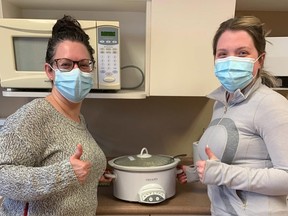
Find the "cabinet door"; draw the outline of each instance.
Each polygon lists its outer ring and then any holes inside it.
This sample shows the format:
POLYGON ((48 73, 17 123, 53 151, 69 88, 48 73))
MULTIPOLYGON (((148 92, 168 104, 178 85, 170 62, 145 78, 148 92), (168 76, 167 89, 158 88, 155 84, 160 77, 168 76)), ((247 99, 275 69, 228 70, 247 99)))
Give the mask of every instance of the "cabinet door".
POLYGON ((212 49, 212 40, 215 33, 221 22, 234 16, 236 0, 165 0, 151 0, 150 25, 150 68, 150 96, 205 96, 220 85, 214 75, 213 68, 214 63, 212 49))

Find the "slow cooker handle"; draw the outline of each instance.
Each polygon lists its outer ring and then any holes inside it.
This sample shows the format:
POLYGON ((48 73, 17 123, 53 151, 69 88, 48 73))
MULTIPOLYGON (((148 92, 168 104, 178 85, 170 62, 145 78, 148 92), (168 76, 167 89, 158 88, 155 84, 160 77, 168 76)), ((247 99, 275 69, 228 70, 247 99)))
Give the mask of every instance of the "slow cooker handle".
POLYGON ((116 177, 116 174, 109 173, 105 173, 104 176, 107 178, 116 179, 117 175, 116 177))
POLYGON ((183 157, 187 156, 187 154, 177 154, 179 155, 171 156, 169 162, 169 163, 173 163, 174 162, 176 158, 183 157))
POLYGON ((188 155, 186 154, 179 154, 174 156, 173 155, 173 159, 181 157, 184 157, 188 155))

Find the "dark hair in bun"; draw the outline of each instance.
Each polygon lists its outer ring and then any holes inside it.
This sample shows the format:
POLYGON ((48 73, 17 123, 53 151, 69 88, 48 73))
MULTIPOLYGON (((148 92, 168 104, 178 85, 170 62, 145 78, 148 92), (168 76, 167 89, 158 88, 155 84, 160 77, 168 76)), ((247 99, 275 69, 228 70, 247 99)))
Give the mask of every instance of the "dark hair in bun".
POLYGON ((55 54, 55 50, 58 44, 66 40, 75 41, 82 43, 87 49, 90 55, 91 61, 95 62, 93 57, 94 51, 89 42, 89 37, 84 31, 81 27, 80 23, 77 20, 70 16, 66 15, 64 15, 64 17, 60 19, 59 18, 53 27, 52 32, 52 36, 53 37, 49 38, 46 54, 46 58, 45 59, 46 63, 53 64, 53 58, 55 54))

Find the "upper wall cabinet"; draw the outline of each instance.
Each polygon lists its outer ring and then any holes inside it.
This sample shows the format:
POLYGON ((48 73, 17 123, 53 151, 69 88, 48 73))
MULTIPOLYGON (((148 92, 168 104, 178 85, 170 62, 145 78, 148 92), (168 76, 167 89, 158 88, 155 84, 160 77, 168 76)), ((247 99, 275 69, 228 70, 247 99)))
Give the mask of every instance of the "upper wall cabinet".
POLYGON ((214 75, 213 68, 214 63, 212 49, 212 41, 215 33, 221 22, 234 16, 236 0, 166 0, 152 0, 151 11, 151 35, 150 42, 151 46, 150 67, 150 95, 189 96, 205 96, 220 85, 214 75))
MULTIPOLYGON (((99 98, 144 98, 148 96, 205 96, 219 85, 213 73, 212 39, 220 23, 229 18, 234 16, 235 6, 235 0, 153 0, 84 0, 80 1, 62 0, 41 1, 37 0, 0 0, 0 18, 57 19, 65 14, 69 14, 80 20, 95 20, 120 21, 120 63, 121 67, 132 65, 143 70, 145 77, 145 82, 135 90, 122 90, 116 93, 101 93, 89 94, 88 97, 99 98)), ((121 80, 123 88, 129 88, 135 86, 141 82, 142 77, 138 70, 129 68, 122 71, 121 80)), ((13 96, 10 91, 4 96, 13 96)), ((36 97, 41 96, 37 92, 36 97)))

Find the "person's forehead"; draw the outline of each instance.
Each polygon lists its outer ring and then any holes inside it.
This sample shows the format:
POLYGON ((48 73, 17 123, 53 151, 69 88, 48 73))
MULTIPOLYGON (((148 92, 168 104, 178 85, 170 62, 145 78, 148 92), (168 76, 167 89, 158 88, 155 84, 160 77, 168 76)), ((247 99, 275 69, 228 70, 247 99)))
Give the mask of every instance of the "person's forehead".
POLYGON ((80 43, 82 42, 72 41, 67 40, 58 44, 55 51, 55 55, 54 58, 68 58, 74 60, 85 59, 89 58, 89 53, 87 49, 84 44, 80 43))
POLYGON ((252 38, 246 31, 242 30, 238 31, 225 31, 219 38, 217 45, 217 49, 223 49, 228 46, 231 47, 246 47, 255 48, 253 39, 252 38))

